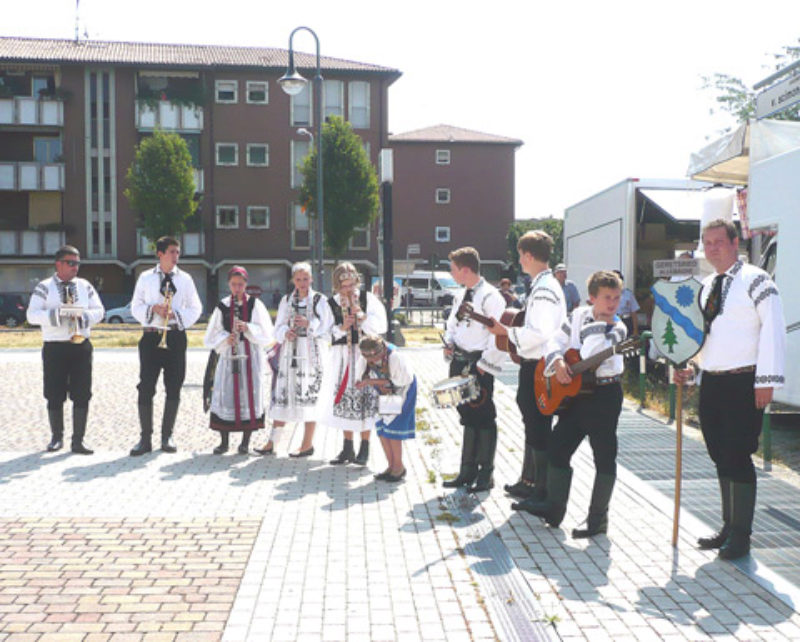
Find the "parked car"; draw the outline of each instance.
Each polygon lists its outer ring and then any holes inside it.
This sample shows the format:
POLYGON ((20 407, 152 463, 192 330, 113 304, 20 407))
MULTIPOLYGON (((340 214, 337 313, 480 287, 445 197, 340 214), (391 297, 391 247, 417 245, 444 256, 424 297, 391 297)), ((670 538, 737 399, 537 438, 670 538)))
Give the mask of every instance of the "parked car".
POLYGON ((0 323, 8 327, 16 327, 24 323, 26 318, 27 299, 27 295, 15 293, 4 293, 0 295, 0 323))
POLYGON ((130 302, 124 306, 111 309, 106 311, 105 319, 107 323, 137 323, 137 320, 133 316, 131 312, 131 304, 130 302))

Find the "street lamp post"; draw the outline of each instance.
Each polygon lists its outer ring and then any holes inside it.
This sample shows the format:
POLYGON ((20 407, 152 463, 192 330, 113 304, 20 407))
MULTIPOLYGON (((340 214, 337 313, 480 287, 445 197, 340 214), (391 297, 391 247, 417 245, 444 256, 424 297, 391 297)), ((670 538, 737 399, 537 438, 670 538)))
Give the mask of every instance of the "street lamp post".
POLYGON ((317 207, 314 237, 315 252, 318 263, 316 267, 315 282, 320 290, 324 289, 323 235, 324 225, 323 180, 322 129, 322 79, 320 64, 320 47, 319 40, 315 32, 308 27, 300 26, 292 31, 289 38, 289 58, 287 71, 278 81, 284 92, 291 96, 299 94, 307 84, 307 80, 296 71, 294 63, 294 53, 292 43, 295 33, 301 30, 308 31, 314 38, 316 45, 316 74, 313 80, 314 100, 314 112, 316 130, 317 174, 317 207))

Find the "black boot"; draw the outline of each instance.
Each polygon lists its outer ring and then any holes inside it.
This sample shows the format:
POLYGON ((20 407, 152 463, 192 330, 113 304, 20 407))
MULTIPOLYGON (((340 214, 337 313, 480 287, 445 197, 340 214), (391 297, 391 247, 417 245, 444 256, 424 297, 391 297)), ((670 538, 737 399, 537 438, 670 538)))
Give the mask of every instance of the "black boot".
POLYGON ((360 443, 359 451, 354 463, 361 466, 365 466, 367 464, 369 455, 369 449, 370 443, 368 439, 362 439, 360 443))
POLYGON ((176 453, 177 449, 172 439, 172 434, 178 411, 180 400, 174 399, 166 399, 164 407, 161 432, 161 450, 168 453, 176 453))
POLYGON ((85 447, 83 443, 88 415, 88 407, 77 407, 73 405, 73 427, 71 449, 71 453, 86 455, 93 455, 94 451, 85 447))
POLYGON ((249 447, 250 439, 252 431, 248 430, 244 430, 242 437, 242 440, 238 448, 238 453, 244 455, 249 455, 249 447))
POLYGON ((511 509, 516 510, 524 510, 530 513, 543 518, 551 527, 558 527, 565 515, 571 484, 572 468, 558 468, 548 464, 548 497, 544 500, 537 500, 531 497, 519 503, 512 504, 511 509))
POLYGON ((534 448, 526 443, 524 454, 521 477, 519 481, 512 485, 508 484, 504 485, 504 489, 508 494, 521 499, 527 498, 533 494, 534 488, 535 467, 534 460, 534 448))
POLYGON ((226 431, 220 431, 220 438, 221 440, 219 446, 215 447, 212 454, 220 455, 228 451, 229 447, 229 433, 226 431))
POLYGON ((130 452, 130 456, 139 456, 152 451, 153 412, 152 404, 138 404, 138 410, 140 425, 140 441, 130 452))
POLYGON ((731 482, 731 528, 729 536, 719 551, 718 558, 731 560, 743 557, 750 552, 750 539, 756 499, 756 483, 731 482))
POLYGON ((711 536, 699 538, 697 542, 699 548, 703 550, 718 549, 724 544, 730 534, 731 526, 730 518, 731 516, 731 480, 728 478, 718 477, 719 481, 723 523, 721 528, 711 536))
POLYGON ((477 475, 478 469, 476 460, 477 450, 477 430, 472 426, 466 425, 464 427, 460 469, 458 476, 451 480, 444 481, 442 485, 446 488, 455 488, 465 486, 471 486, 477 475))
POLYGON ((497 442, 497 429, 495 424, 493 427, 480 429, 478 431, 478 448, 477 461, 479 465, 479 471, 476 477, 475 484, 470 488, 471 492, 481 492, 488 491, 493 488, 494 484, 493 476, 494 464, 494 460, 497 442))
POLYGON ((47 447, 47 452, 52 452, 60 450, 63 446, 64 421, 63 418, 63 404, 57 408, 52 409, 48 408, 48 415, 51 432, 51 440, 47 447))
POLYGON ((586 538, 591 537, 599 533, 606 533, 608 526, 608 510, 615 483, 616 476, 610 474, 596 473, 594 483, 586 525, 586 529, 573 529, 572 534, 572 538, 586 538))
POLYGON ((547 498, 547 481, 548 459, 546 450, 534 450, 534 465, 535 469, 534 478, 534 488, 533 497, 540 500, 547 498))
POLYGON ((341 451, 337 457, 329 462, 331 465, 336 465, 355 462, 356 458, 352 439, 345 439, 342 451, 341 451))

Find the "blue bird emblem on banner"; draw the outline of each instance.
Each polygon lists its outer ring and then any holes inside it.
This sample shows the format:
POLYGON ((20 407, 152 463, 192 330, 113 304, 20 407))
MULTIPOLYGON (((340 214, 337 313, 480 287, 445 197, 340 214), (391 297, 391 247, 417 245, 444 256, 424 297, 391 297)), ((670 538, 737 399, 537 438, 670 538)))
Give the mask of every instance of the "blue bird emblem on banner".
POLYGON ((699 293, 703 285, 696 279, 692 277, 681 281, 660 280, 651 287, 654 298, 654 309, 652 319, 653 340, 657 349, 662 356, 677 366, 685 363, 699 351, 704 341, 704 324, 702 312, 699 302, 699 293))

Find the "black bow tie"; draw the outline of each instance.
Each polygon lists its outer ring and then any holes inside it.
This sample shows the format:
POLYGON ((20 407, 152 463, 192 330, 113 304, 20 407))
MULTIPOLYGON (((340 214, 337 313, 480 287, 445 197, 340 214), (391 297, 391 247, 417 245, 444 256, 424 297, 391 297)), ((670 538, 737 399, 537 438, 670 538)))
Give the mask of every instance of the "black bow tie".
POLYGON ((710 332, 711 325, 714 319, 718 316, 721 311, 722 297, 722 287, 725 274, 718 274, 714 280, 713 286, 703 310, 703 315, 705 322, 705 327, 706 333, 710 332))
POLYGON ((177 291, 173 281, 173 273, 163 273, 163 277, 161 281, 160 291, 162 295, 166 295, 168 290, 173 294, 177 291))

